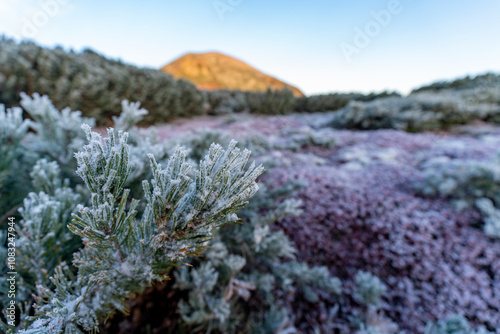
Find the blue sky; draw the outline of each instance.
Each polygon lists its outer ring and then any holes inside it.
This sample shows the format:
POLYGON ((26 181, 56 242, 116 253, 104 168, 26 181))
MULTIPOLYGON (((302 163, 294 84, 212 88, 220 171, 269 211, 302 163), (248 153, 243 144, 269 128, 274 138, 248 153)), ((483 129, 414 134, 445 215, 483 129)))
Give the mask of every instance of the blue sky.
POLYGON ((308 94, 338 91, 379 91, 387 89, 408 92, 411 88, 437 80, 500 70, 500 1, 486 0, 469 1, 461 0, 370 0, 343 1, 337 0, 282 1, 246 0, 146 0, 142 1, 110 0, 103 1, 91 0, 0 0, 0 33, 18 39, 28 37, 45 46, 61 45, 66 49, 80 50, 89 47, 104 55, 137 65, 157 68, 188 52, 218 51, 234 56, 265 72, 297 86, 308 94))

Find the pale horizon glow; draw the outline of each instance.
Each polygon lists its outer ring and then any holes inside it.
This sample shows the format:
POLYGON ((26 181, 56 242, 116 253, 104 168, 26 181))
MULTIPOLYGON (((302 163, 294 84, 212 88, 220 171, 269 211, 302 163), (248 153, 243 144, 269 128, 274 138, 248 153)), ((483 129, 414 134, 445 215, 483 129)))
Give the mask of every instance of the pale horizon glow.
POLYGON ((28 37, 38 44, 48 47, 62 46, 66 50, 80 51, 89 48, 110 58, 143 67, 159 68, 186 53, 215 51, 235 57, 264 72, 299 88, 307 95, 334 92, 379 92, 385 90, 398 91, 404 94, 422 85, 437 81, 500 71, 500 46, 497 42, 500 31, 500 2, 481 0, 474 2, 444 0, 438 3, 427 0, 371 0, 362 0, 352 3, 335 0, 314 0, 307 2, 268 3, 262 0, 195 0, 190 2, 146 0, 142 2, 109 0, 105 2, 90 0, 84 3, 70 0, 23 0, 0 0, 0 34, 19 40, 28 37))

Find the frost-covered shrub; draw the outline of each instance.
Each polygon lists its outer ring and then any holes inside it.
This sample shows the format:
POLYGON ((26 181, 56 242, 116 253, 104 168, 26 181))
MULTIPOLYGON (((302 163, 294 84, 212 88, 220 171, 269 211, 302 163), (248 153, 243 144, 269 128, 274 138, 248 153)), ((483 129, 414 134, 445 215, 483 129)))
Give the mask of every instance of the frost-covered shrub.
MULTIPOLYGON (((35 163, 41 158, 57 162, 57 171, 60 175, 61 180, 68 178, 72 187, 80 182, 74 172, 76 164, 73 154, 84 146, 85 134, 81 129, 81 123, 96 124, 94 119, 81 117, 81 112, 71 110, 67 108, 61 111, 55 108, 49 98, 36 93, 31 97, 22 93, 21 104, 32 120, 22 120, 22 108, 16 108, 5 110, 4 106, 0 104, 0 139, 3 143, 0 147, 3 158, 0 163, 0 207, 5 215, 13 215, 29 191, 39 191, 30 184, 30 179, 26 177, 36 167, 35 163)), ((121 117, 114 118, 119 129, 124 130, 130 129, 132 137, 132 160, 136 163, 137 167, 128 180, 128 185, 137 188, 144 177, 138 181, 140 176, 149 177, 145 150, 155 154, 161 160, 166 159, 166 147, 172 151, 171 145, 159 145, 159 139, 155 138, 153 129, 143 132, 133 127, 147 112, 143 109, 139 109, 139 104, 123 101, 121 117)))
POLYGON ((213 115, 221 115, 240 112, 247 110, 252 113, 260 114, 281 115, 292 112, 296 99, 290 89, 286 88, 282 90, 275 90, 269 89, 264 92, 253 92, 231 91, 224 90, 208 92, 209 113, 213 115))
POLYGON ((44 159, 38 161, 30 174, 35 192, 31 192, 24 200, 23 206, 19 211, 22 217, 16 245, 18 252, 17 259, 17 270, 22 276, 23 283, 20 287, 21 294, 17 294, 20 300, 28 301, 36 291, 32 288, 37 284, 48 286, 50 282, 49 278, 55 274, 55 268, 62 262, 71 262, 74 252, 83 245, 77 237, 67 229, 67 225, 71 220, 71 214, 76 212, 76 207, 82 200, 82 196, 69 187, 69 180, 61 180, 60 169, 56 162, 51 162, 44 159))
POLYGON ((274 147, 282 149, 286 149, 294 151, 298 151, 302 148, 314 146, 325 148, 333 148, 335 145, 335 140, 328 129, 322 130, 324 129, 316 130, 309 127, 305 127, 295 130, 285 129, 281 135, 286 136, 286 140, 276 143, 274 147))
POLYGON ((365 306, 366 310, 361 316, 358 321, 361 321, 360 328, 356 333, 358 334, 379 333, 386 334, 397 333, 399 329, 397 325, 384 315, 384 312, 380 310, 381 304, 381 296, 385 293, 387 288, 379 278, 368 272, 366 272, 360 270, 356 274, 354 278, 355 287, 354 296, 357 302, 365 306))
POLYGON ((112 117, 114 124, 114 128, 119 131, 128 131, 134 126, 142 120, 149 112, 145 109, 140 107, 140 102, 131 103, 125 99, 122 103, 122 110, 121 114, 117 117, 116 115, 112 117))
MULTIPOLYGON (((152 173, 148 161, 147 154, 153 154, 159 163, 167 163, 169 156, 175 151, 176 143, 168 142, 162 142, 159 137, 155 127, 144 128, 137 128, 136 124, 140 122, 149 112, 140 106, 138 102, 132 103, 125 100, 122 103, 122 111, 119 117, 113 117, 116 130, 129 132, 128 142, 130 147, 130 160, 134 167, 129 176, 126 182, 126 187, 130 189, 132 194, 142 194, 142 180, 151 179, 152 173)), ((141 211, 145 208, 138 208, 141 211)), ((229 142, 222 144, 227 145, 229 142)))
POLYGON ((294 107, 294 111, 301 112, 321 112, 334 111, 343 108, 351 101, 371 101, 378 98, 393 96, 400 96, 397 92, 383 92, 381 93, 371 93, 366 95, 359 93, 337 93, 306 96, 297 98, 294 107))
POLYGON ((402 130, 420 130, 425 127, 429 129, 438 128, 439 115, 430 111, 426 113, 423 112, 416 102, 402 97, 393 97, 369 102, 362 102, 354 101, 350 103, 344 108, 335 113, 330 125, 337 128, 374 129, 390 128, 402 130))
POLYGON ((292 111, 295 99, 293 93, 290 89, 286 88, 282 90, 273 90, 269 89, 264 92, 246 92, 245 94, 248 107, 251 113, 274 115, 283 115, 292 111))
POLYGON ((484 230, 487 235, 498 238, 500 239, 500 210, 494 206, 492 201, 487 198, 481 198, 476 201, 476 206, 480 211, 482 213, 485 225, 484 226, 484 230))
MULTIPOLYGON (((292 260, 296 252, 282 232, 272 228, 275 222, 287 216, 299 213, 299 202, 288 199, 299 186, 296 182, 272 189, 264 187, 256 195, 248 206, 240 211, 239 215, 242 219, 242 225, 222 227, 219 235, 211 244, 200 260, 189 261, 193 268, 184 267, 174 270, 174 289, 167 294, 176 296, 177 313, 167 310, 160 314, 174 331, 210 330, 214 332, 274 332, 280 328, 292 331, 296 328, 311 330, 315 322, 304 322, 305 305, 314 305, 325 312, 331 312, 323 305, 326 300, 335 300, 340 291, 340 281, 332 276, 325 267, 316 267, 292 260)), ((207 140, 225 140, 229 136, 221 131, 207 130, 185 136, 178 140, 193 148, 188 154, 196 162, 195 156, 203 156, 207 149, 207 140)), ((136 319, 124 319, 126 331, 140 326, 136 319)), ((321 325, 325 327, 335 325, 334 315, 321 325)), ((111 334, 115 326, 108 329, 111 334)))
POLYGON ((110 124, 111 117, 119 108, 122 100, 139 101, 151 113, 145 117, 144 122, 149 123, 163 122, 176 117, 189 117, 205 113, 205 94, 197 89, 194 85, 183 80, 177 80, 164 72, 154 69, 140 68, 117 61, 108 59, 90 50, 86 50, 81 53, 67 52, 61 48, 49 49, 40 47, 31 42, 18 43, 0 36, 0 102, 10 106, 17 104, 21 91, 30 95, 36 92, 49 95, 58 108, 69 107, 75 110, 83 110, 86 117, 94 117, 100 125, 110 124))
MULTIPOLYGON (((444 81, 438 82, 413 90, 412 95, 418 95, 423 92, 436 95, 453 96, 457 99, 463 101, 467 104, 473 104, 480 105, 483 110, 482 115, 485 115, 484 109, 488 108, 490 106, 496 106, 500 105, 500 75, 493 73, 487 73, 482 75, 478 75, 474 77, 469 76, 448 82, 444 81)), ((491 122, 500 123, 500 114, 496 112, 488 114, 486 120, 491 122)))
POLYGON ((68 108, 58 111, 53 105, 51 100, 46 96, 40 96, 37 92, 31 97, 24 93, 21 93, 21 104, 23 108, 34 121, 30 124, 35 133, 30 133, 27 138, 31 150, 35 152, 42 157, 57 161, 59 165, 62 169, 65 177, 73 177, 75 167, 74 156, 75 152, 82 147, 85 139, 85 135, 81 129, 81 125, 85 123, 92 126, 96 124, 94 119, 81 117, 81 111, 72 111, 68 108))
POLYGON ((89 142, 77 156, 79 166, 77 172, 92 193, 92 207, 78 206, 79 215, 74 215, 73 223, 69 225, 70 230, 85 239, 85 247, 75 255, 74 265, 79 269, 77 277, 72 276, 63 265, 59 265, 54 281, 56 289, 50 290, 39 284, 37 288, 41 304, 36 305, 35 321, 25 333, 65 329, 74 330, 80 326, 87 330, 97 330, 97 319, 108 316, 116 310, 126 311, 126 299, 130 294, 140 292, 154 281, 164 280, 170 266, 205 249, 207 242, 220 225, 238 220, 235 212, 246 204, 246 200, 255 194, 258 188, 254 181, 262 170, 251 165, 247 171, 243 171, 250 152, 241 153, 231 143, 227 151, 214 143, 192 179, 188 174, 190 166, 185 163, 185 154, 180 148, 172 155, 165 169, 157 164, 154 157, 150 156, 153 178, 150 185, 148 181, 143 182, 147 205, 140 223, 135 220, 137 200, 127 201, 129 191, 123 187, 132 167, 128 160, 128 147, 126 143, 126 133, 120 133, 116 136, 111 128, 103 146, 99 134, 91 133, 88 125, 85 129, 89 142))
POLYGON ((23 120, 21 108, 5 109, 4 105, 0 104, 0 203, 0 209, 1 215, 11 215, 15 213, 15 210, 29 190, 29 184, 26 179, 25 175, 36 158, 32 156, 23 142, 31 123, 27 120, 23 120))
POLYGON ((440 129, 459 124, 465 124, 473 120, 479 120, 499 122, 500 105, 493 103, 485 103, 469 99, 454 91, 445 93, 430 93, 424 92, 404 97, 391 97, 378 99, 368 102, 353 101, 333 115, 330 125, 337 128, 358 129, 380 129, 389 128, 413 132, 440 129))
MULTIPOLYGON (((179 330, 208 330, 227 333, 241 331, 265 332, 274 331, 281 327, 293 330, 295 325, 295 310, 297 306, 291 307, 290 304, 302 300, 308 303, 319 303, 325 299, 332 299, 341 292, 341 285, 339 280, 331 276, 325 267, 313 267, 306 264, 294 261, 295 251, 283 233, 272 229, 275 223, 287 216, 299 214, 299 202, 289 198, 300 185, 299 183, 290 183, 272 190, 264 186, 256 195, 248 206, 241 210, 239 215, 242 219, 242 224, 222 228, 219 235, 212 243, 201 259, 190 261, 193 268, 183 267, 174 270, 175 281, 174 290, 185 291, 185 295, 178 304, 179 319, 171 319, 179 330)), ((224 143, 229 137, 225 132, 210 130, 205 130, 184 137, 179 141, 185 143, 192 149, 188 154, 196 163, 197 157, 205 155, 208 148, 206 143, 213 140, 224 143)), ((304 325, 297 319, 297 325, 304 325)))
POLYGON ((210 106, 209 115, 223 115, 241 112, 248 108, 244 92, 240 91, 218 90, 220 91, 208 91, 207 94, 208 98, 208 102, 210 106))
MULTIPOLYGON (((173 138, 173 142, 181 143, 190 149, 188 155, 196 164, 205 155, 210 145, 210 143, 215 142, 219 143, 223 145, 230 143, 231 135, 227 131, 208 129, 197 129, 194 133, 180 136, 173 138)), ((243 148, 247 148, 255 154, 260 154, 271 148, 271 143, 265 138, 255 134, 254 136, 238 138, 238 147, 243 148)))
POLYGON ((337 93, 298 97, 291 97, 287 90, 283 91, 269 91, 265 93, 259 92, 247 92, 237 91, 222 90, 218 91, 207 91, 208 103, 210 107, 209 115, 221 115, 241 112, 247 109, 254 113, 271 114, 286 114, 292 112, 308 112, 306 113, 333 111, 343 108, 351 101, 371 101, 377 98, 392 96, 399 96, 399 94, 392 92, 384 92, 377 94, 373 93, 369 94, 353 93, 337 93))
POLYGON ((319 112, 334 111, 342 108, 346 106, 351 100, 355 100, 354 95, 348 94, 340 94, 335 94, 316 95, 300 97, 296 99, 294 107, 294 111, 301 112, 319 112))
POLYGON ((500 75, 492 73, 487 73, 482 75, 478 75, 474 77, 467 76, 462 78, 451 81, 441 81, 426 85, 413 90, 412 93, 416 93, 424 91, 439 91, 451 89, 460 90, 465 90, 477 88, 500 86, 500 75))
POLYGON ((436 323, 431 323, 427 326, 424 334, 481 334, 496 333, 494 332, 490 332, 483 328, 478 330, 471 329, 467 319, 462 316, 451 316, 443 320, 441 320, 436 323))
POLYGON ((22 141, 28 130, 30 122, 22 118, 22 110, 19 108, 7 109, 6 111, 4 105, 0 105, 0 153, 2 157, 0 164, 0 184, 3 184, 7 176, 10 165, 18 158, 22 144, 22 141))
POLYGON ((472 205, 478 198, 488 198, 494 201, 496 205, 500 205, 500 157, 485 161, 472 160, 452 159, 445 156, 441 156, 427 160, 420 166, 422 173, 423 181, 416 186, 424 195, 448 197, 458 200, 467 201, 472 205))
POLYGON ((380 304, 382 295, 386 292, 386 287, 379 278, 367 272, 359 271, 355 277, 356 288, 355 295, 356 300, 361 303, 365 305, 370 305, 377 306, 380 304))
POLYGON ((184 143, 190 149, 189 153, 189 157, 193 159, 197 164, 208 150, 211 144, 209 143, 215 142, 223 144, 228 144, 231 138, 228 134, 218 130, 203 129, 201 130, 197 130, 194 134, 186 136, 179 138, 179 142, 184 143))
MULTIPOLYGON (((135 218, 140 201, 129 198, 131 190, 124 188, 133 168, 130 158, 130 147, 127 143, 128 133, 108 128, 108 137, 104 140, 87 125, 82 126, 88 144, 78 149, 75 143, 80 136, 73 128, 80 115, 67 110, 59 113, 47 98, 36 95, 33 100, 24 96, 24 106, 34 114, 34 126, 40 139, 36 149, 55 161, 39 160, 31 174, 35 192, 29 194, 20 212, 23 218, 20 224, 18 246, 19 291, 20 333, 38 333, 96 331, 100 320, 118 311, 126 311, 128 296, 141 292, 153 282, 165 280, 172 267, 205 250, 219 227, 238 220, 236 212, 245 206, 258 189, 255 179, 263 172, 262 166, 247 165, 250 151, 237 149, 233 140, 225 151, 220 145, 212 144, 196 169, 186 162, 186 151, 179 147, 170 155, 165 167, 159 165, 153 155, 149 155, 153 180, 142 180, 146 200, 140 221, 135 218), (76 150, 77 171, 91 196, 88 204, 81 205, 82 197, 71 188, 68 180, 62 181, 60 168, 69 150, 76 150), (55 128, 43 129, 41 125, 52 119, 54 124, 65 118, 74 121, 61 130, 55 128), (35 294, 34 314, 28 316, 31 308, 31 293, 35 294), (44 147, 65 148, 50 155, 44 147), (73 258, 73 266, 66 265, 73 258)), ((137 109, 138 105, 130 105, 131 112, 125 112, 122 118, 115 121, 129 128, 144 112, 137 109)), ((3 330, 10 328, 2 323, 3 330)), ((2 242, 1 253, 5 250, 2 242)))
POLYGON ((423 181, 416 186, 425 195, 446 197, 454 199, 459 208, 468 206, 475 205, 483 215, 484 224, 484 231, 489 235, 495 237, 500 238, 500 189, 500 155, 493 159, 484 161, 453 159, 443 156, 426 161, 421 167, 423 176, 423 181))
POLYGON ((294 321, 296 311, 289 305, 296 300, 304 299, 309 303, 317 303, 327 296, 334 297, 342 292, 340 280, 331 277, 326 267, 312 267, 294 260, 295 250, 281 231, 273 231, 270 226, 282 218, 299 213, 300 202, 285 199, 294 187, 287 186, 273 190, 265 189, 258 193, 250 205, 240 212, 244 224, 223 229, 201 261, 192 262, 194 268, 183 267, 175 271, 175 288, 189 291, 187 298, 179 302, 179 312, 183 320, 179 327, 187 327, 196 330, 209 330, 226 333, 247 332, 275 332, 279 328, 296 331, 294 321))
MULTIPOLYGON (((230 141, 225 133, 199 133, 181 140, 192 146, 191 152, 179 150, 167 143, 161 143, 153 131, 141 131, 133 126, 147 113, 136 103, 123 102, 121 116, 113 120, 119 129, 130 131, 130 146, 124 134, 111 131, 103 144, 99 136, 85 127, 85 131, 77 131, 76 124, 84 121, 78 112, 58 111, 46 96, 23 97, 25 108, 34 114, 33 132, 26 144, 42 158, 37 162, 31 173, 33 192, 25 199, 18 247, 23 253, 19 260, 19 297, 31 304, 30 295, 37 295, 36 309, 29 307, 22 309, 20 328, 25 328, 27 333, 39 331, 64 329, 70 331, 89 330, 98 326, 98 320, 115 312, 126 310, 126 300, 130 293, 139 293, 152 282, 162 280, 170 265, 189 261, 183 257, 205 248, 197 244, 212 233, 204 227, 191 235, 181 227, 192 228, 197 224, 196 212, 187 208, 187 202, 197 207, 197 192, 211 189, 220 197, 231 192, 231 188, 214 190, 210 182, 203 184, 202 179, 230 182, 233 188, 244 185, 230 180, 237 177, 254 179, 257 174, 234 173, 212 178, 207 172, 222 166, 216 163, 221 148, 205 144, 210 140, 230 141), (65 158, 77 151, 78 170, 91 196, 90 202, 75 209, 78 203, 85 203, 88 194, 72 187, 78 180, 63 180, 72 162, 65 158), (146 201, 142 204, 130 199, 143 192, 138 189, 138 181, 153 178, 151 185, 143 184, 146 201), (50 118, 55 125, 66 119, 74 120, 61 129, 52 128, 52 134, 42 127, 50 118), (186 169, 181 157, 193 159, 195 166, 199 161, 201 173, 186 169), (149 150, 159 157, 150 161, 150 169, 143 162, 149 150), (169 184, 165 176, 179 173, 177 180, 169 184), (136 228, 133 223, 142 212, 144 217, 136 228), (186 183, 191 179, 200 185, 200 189, 186 183), (170 199, 168 194, 176 189, 182 191, 170 199), (208 152, 210 166, 202 159, 208 152), (196 240, 195 247, 189 246, 189 240, 196 240), (93 281, 102 284, 87 288, 93 281), (160 168, 159 161, 167 165, 166 169, 160 168), (182 241, 175 243, 175 237, 182 237, 182 241), (71 213, 75 214, 71 223, 71 213)), ((226 229, 207 251, 204 260, 190 262, 204 266, 181 274, 177 288, 205 301, 202 305, 190 298, 179 304, 179 313, 184 314, 181 327, 211 326, 223 330, 230 328, 253 328, 267 331, 294 327, 295 311, 290 302, 304 298, 310 304, 340 293, 340 280, 331 277, 325 267, 313 267, 293 261, 294 250, 282 232, 271 230, 271 224, 288 215, 297 213, 298 202, 283 199, 290 194, 282 188, 264 192, 259 204, 241 212, 245 223, 236 230, 226 229), (215 272, 218 277, 217 284, 210 287, 205 279, 215 272), (196 277, 202 278, 202 286, 197 285, 196 277), (240 306, 250 311, 241 313, 240 306), (257 271, 251 264, 259 263, 257 271)), ((221 215, 226 209, 213 197, 215 212, 199 208, 201 223, 211 219, 214 225, 226 222, 221 216, 227 216, 232 222, 235 216, 229 213, 221 215)), ((264 152, 270 145, 264 138, 253 136, 242 141, 264 152)), ((227 160, 235 162, 246 159, 247 153, 240 153, 232 142, 229 147, 235 154, 227 160)), ((254 192, 247 188, 241 196, 249 196, 254 192)), ((233 207, 241 207, 239 203, 228 203, 233 207)))

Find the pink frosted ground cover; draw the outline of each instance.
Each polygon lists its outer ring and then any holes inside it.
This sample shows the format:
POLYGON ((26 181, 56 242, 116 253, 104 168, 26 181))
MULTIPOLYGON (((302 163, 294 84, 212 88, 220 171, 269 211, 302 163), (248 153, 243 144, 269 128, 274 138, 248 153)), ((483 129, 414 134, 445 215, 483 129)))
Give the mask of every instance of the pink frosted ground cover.
MULTIPOLYGON (((342 301, 341 316, 355 311, 356 302, 352 298, 353 276, 360 269, 376 274, 388 287, 384 300, 384 311, 391 319, 410 332, 422 332, 426 323, 454 314, 463 314, 474 324, 480 324, 496 328, 500 323, 500 241, 486 236, 480 227, 481 217, 473 207, 458 213, 447 199, 425 198, 418 194, 414 186, 423 178, 418 166, 432 157, 446 156, 453 159, 474 160, 490 159, 500 148, 500 131, 490 128, 487 135, 410 134, 393 130, 383 130, 359 132, 326 129, 322 133, 335 139, 336 145, 330 148, 308 145, 297 151, 273 149, 260 158, 277 164, 281 167, 271 169, 265 177, 271 184, 279 185, 289 179, 299 179, 307 182, 307 186, 298 191, 298 197, 303 200, 303 214, 280 222, 276 228, 281 228, 295 244, 299 251, 297 258, 312 264, 327 265, 333 275, 342 279, 348 295, 342 301)), ((321 116, 295 116, 244 118, 231 122, 224 118, 209 118, 209 128, 225 130, 237 138, 260 134, 275 144, 286 143, 291 132, 316 131, 307 124, 317 123, 321 116)), ((181 126, 169 125, 158 129, 161 137, 168 138, 173 134, 191 130, 207 125, 204 119, 185 121, 181 126)), ((297 308, 298 317, 316 317, 314 305, 297 308)))

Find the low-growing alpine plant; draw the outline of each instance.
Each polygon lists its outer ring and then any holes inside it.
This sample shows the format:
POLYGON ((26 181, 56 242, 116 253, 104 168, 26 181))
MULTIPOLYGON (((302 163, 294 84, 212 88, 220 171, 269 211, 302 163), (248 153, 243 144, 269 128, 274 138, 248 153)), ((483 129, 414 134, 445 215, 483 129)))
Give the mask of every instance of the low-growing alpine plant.
MULTIPOLYGON (((498 160, 490 159, 497 144, 491 137, 460 140, 472 143, 472 150, 447 139, 386 129, 370 132, 336 131, 327 127, 318 130, 304 125, 303 121, 314 118, 268 117, 224 125, 228 131, 210 130, 161 141, 162 129, 134 127, 147 113, 138 103, 123 102, 121 116, 114 119, 115 129, 91 131, 92 119, 84 119, 78 111, 58 111, 47 97, 23 95, 21 104, 32 120, 23 120, 20 109, 0 109, 0 148, 8 159, 0 160, 2 214, 16 216, 16 328, 1 322, 1 332, 42 333, 122 332, 141 333, 164 330, 177 333, 424 333, 477 333, 499 327, 498 281, 500 245, 494 236, 499 233, 498 160), (241 148, 250 147, 258 161, 277 166, 260 178, 259 191, 255 182, 263 167, 247 166, 249 152, 241 148), (456 211, 449 199, 465 203, 463 212, 456 211), (149 304, 147 291, 164 291, 149 304), (240 139, 238 147, 231 137, 240 139), (463 315, 442 320, 454 314, 463 315), (484 225, 484 232, 475 228, 484 225)), ((8 282, 0 280, 0 309, 6 310, 8 282)), ((0 259, 7 258, 5 223, 0 230, 0 259)), ((6 262, 0 261, 0 271, 8 272, 6 262)))
MULTIPOLYGON (((237 149, 233 140, 226 149, 216 144, 211 145, 207 154, 196 169, 186 162, 186 151, 179 146, 170 157, 164 167, 158 163, 153 155, 149 155, 153 178, 143 181, 145 207, 140 220, 136 218, 139 200, 130 198, 130 191, 125 185, 133 167, 130 161, 130 148, 127 142, 128 132, 108 130, 108 136, 104 140, 87 125, 82 125, 88 143, 75 153, 77 168, 76 173, 83 179, 91 198, 88 203, 81 202, 80 195, 68 188, 69 181, 60 181, 58 162, 39 161, 32 172, 33 183, 39 194, 32 192, 24 201, 24 206, 20 211, 22 219, 17 246, 20 272, 22 276, 18 284, 23 287, 18 295, 26 305, 18 304, 21 314, 18 330, 22 333, 80 333, 86 331, 97 331, 100 321, 117 311, 126 311, 127 299, 132 293, 139 293, 154 282, 167 279, 173 266, 181 264, 190 256, 197 256, 204 250, 221 225, 238 221, 237 213, 259 189, 255 179, 264 171, 263 166, 247 165, 250 151, 237 149), (34 312, 30 312, 29 292, 35 293, 34 312), (79 243, 73 233, 81 238, 83 247, 74 253, 71 264, 71 251, 78 249, 79 243)), ((2 323, 3 330, 12 332, 12 327, 2 323)))
MULTIPOLYGON (((189 298, 178 303, 179 328, 188 330, 203 329, 223 332, 243 330, 273 332, 280 328, 294 332, 294 312, 289 303, 300 296, 315 304, 326 294, 340 295, 340 281, 330 276, 326 267, 312 267, 294 260, 295 250, 283 232, 271 230, 270 226, 283 217, 300 213, 300 202, 289 198, 299 184, 261 191, 254 204, 242 210, 257 191, 256 179, 263 171, 263 166, 247 165, 251 151, 238 148, 236 142, 224 135, 207 136, 205 132, 179 139, 189 147, 175 146, 176 140, 162 143, 152 129, 140 130, 134 126, 148 113, 137 103, 122 102, 122 114, 114 119, 115 129, 109 128, 105 139, 90 129, 95 120, 82 118, 79 111, 57 110, 46 96, 23 94, 21 104, 33 120, 22 120, 21 109, 2 111, 5 141, 12 146, 3 146, 12 159, 4 160, 5 181, 17 177, 13 170, 24 155, 25 167, 31 181, 19 206, 20 221, 17 227, 17 308, 16 327, 0 322, 3 331, 26 333, 81 333, 101 330, 104 321, 117 312, 127 312, 130 297, 141 293, 151 284, 175 277, 175 289, 188 292, 189 298), (233 228, 226 227, 214 238, 220 226, 239 221, 238 210, 244 221, 233 228), (224 142, 227 148, 209 142, 224 142)), ((247 138, 241 145, 262 151, 263 142, 256 144, 247 138)), ((5 309, 7 285, 2 281, 0 306, 5 309)), ((6 255, 5 234, 2 230, 0 252, 6 255)), ((6 264, 2 261, 1 269, 7 273, 6 264)), ((9 203, 2 197, 2 205, 9 203)))
POLYGON ((459 209, 463 209, 469 206, 475 206, 483 216, 485 233, 490 236, 500 238, 500 155, 498 152, 494 158, 486 161, 472 161, 457 159, 451 159, 445 156, 438 157, 430 160, 422 164, 421 168, 423 176, 423 181, 416 185, 422 194, 427 195, 447 197, 455 200, 455 206, 459 209))

